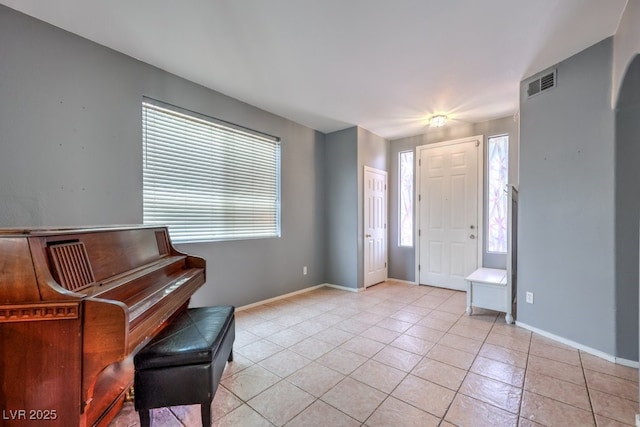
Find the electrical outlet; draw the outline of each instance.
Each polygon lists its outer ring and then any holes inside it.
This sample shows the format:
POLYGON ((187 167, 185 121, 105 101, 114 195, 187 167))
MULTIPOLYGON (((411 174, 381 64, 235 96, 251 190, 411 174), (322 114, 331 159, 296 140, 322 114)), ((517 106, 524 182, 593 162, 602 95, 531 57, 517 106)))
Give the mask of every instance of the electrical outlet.
POLYGON ((307 275, 307 266, 304 266, 303 269, 303 275, 307 275))
POLYGON ((533 304, 534 302, 534 297, 533 292, 526 292, 526 302, 530 304, 533 304))

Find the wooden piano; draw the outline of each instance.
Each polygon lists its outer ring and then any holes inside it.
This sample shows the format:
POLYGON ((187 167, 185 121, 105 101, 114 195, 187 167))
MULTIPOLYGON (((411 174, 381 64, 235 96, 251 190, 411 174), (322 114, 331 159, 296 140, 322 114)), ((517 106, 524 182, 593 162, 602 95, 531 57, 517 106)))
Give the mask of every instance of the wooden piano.
POLYGON ((133 381, 133 355, 179 313, 187 307, 190 297, 205 281, 205 260, 180 253, 172 245, 166 227, 150 226, 124 227, 0 230, 0 426, 82 426, 105 425, 117 414, 133 381))

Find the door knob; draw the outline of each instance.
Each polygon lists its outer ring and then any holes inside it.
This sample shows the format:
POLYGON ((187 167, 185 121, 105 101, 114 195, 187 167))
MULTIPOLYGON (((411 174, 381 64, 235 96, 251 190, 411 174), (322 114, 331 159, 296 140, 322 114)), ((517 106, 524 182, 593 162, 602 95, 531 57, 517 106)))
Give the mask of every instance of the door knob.
POLYGON ((365 237, 368 238, 372 237, 371 234, 366 234, 365 237))
POLYGON ((471 234, 473 235, 470 235, 470 239, 475 239, 475 235, 471 234))

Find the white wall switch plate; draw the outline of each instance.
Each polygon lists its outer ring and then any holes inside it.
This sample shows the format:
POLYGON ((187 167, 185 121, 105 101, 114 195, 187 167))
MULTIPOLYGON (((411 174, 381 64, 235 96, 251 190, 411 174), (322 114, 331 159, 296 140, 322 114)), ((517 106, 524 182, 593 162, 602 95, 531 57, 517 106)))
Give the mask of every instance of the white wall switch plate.
POLYGON ((526 302, 530 304, 533 304, 534 302, 534 297, 532 292, 526 292, 526 302))

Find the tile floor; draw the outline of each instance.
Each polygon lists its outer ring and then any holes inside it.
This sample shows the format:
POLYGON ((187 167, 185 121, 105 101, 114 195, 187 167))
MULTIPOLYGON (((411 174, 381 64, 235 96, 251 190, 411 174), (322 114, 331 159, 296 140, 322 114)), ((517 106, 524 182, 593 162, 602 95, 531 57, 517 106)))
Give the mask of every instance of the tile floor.
MULTIPOLYGON (((633 425, 638 406, 638 370, 615 364, 506 323, 498 313, 478 309, 470 318, 465 313, 465 293, 389 281, 357 294, 326 287, 236 313, 235 360, 227 366, 212 406, 215 426, 521 426, 616 426, 633 425)), ((155 426, 197 426, 201 424, 198 405, 153 410, 155 426)), ((134 426, 140 424, 131 403, 127 403, 111 426, 134 426)))

